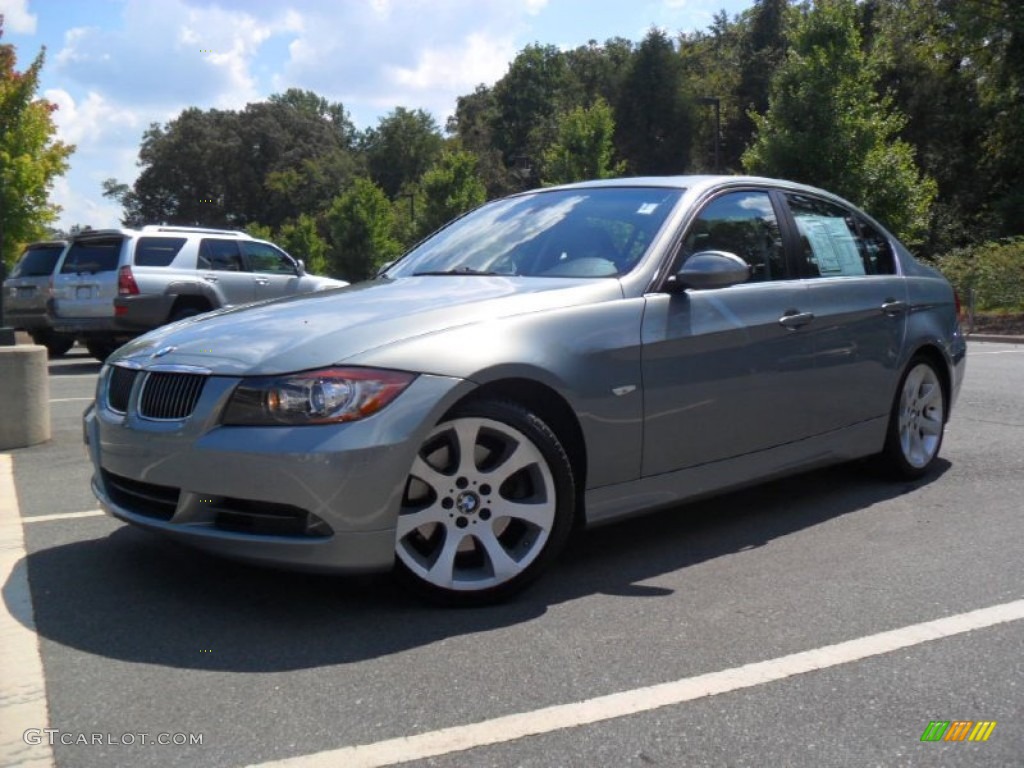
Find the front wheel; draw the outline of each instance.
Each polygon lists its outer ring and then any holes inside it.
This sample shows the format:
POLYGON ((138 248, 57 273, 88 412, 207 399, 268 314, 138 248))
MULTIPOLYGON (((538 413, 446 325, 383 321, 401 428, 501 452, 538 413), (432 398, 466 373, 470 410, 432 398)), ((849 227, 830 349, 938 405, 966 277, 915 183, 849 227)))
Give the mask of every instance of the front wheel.
POLYGON ((885 446, 879 458, 882 466, 889 474, 901 479, 916 479, 926 474, 935 462, 942 442, 946 415, 944 390, 934 363, 926 357, 916 356, 909 363, 901 381, 890 417, 885 446))
POLYGON ((415 589, 430 598, 452 605, 478 605, 499 601, 521 590, 543 572, 562 550, 572 526, 575 492, 571 463, 555 433, 533 413, 516 404, 499 401, 483 401, 464 404, 433 429, 422 444, 410 470, 397 523, 396 552, 399 572, 415 589))

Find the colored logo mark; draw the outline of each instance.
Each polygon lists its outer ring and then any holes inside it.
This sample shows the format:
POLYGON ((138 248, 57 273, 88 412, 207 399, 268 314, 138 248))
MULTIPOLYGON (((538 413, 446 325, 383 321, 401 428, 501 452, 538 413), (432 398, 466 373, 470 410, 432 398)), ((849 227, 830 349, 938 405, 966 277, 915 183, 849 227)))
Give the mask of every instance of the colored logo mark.
POLYGON ((998 721, 930 721, 920 740, 932 742, 941 741, 974 741, 979 742, 988 741, 998 721))

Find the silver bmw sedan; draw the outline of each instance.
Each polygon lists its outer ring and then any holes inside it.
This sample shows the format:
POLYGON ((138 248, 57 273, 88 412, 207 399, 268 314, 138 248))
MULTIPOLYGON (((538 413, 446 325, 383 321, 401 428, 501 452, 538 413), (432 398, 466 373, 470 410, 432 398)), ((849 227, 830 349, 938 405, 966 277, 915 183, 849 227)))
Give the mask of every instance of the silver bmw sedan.
POLYGON ((396 571, 423 594, 449 603, 476 604, 507 598, 549 568, 575 527, 599 524, 789 473, 870 456, 895 477, 917 478, 933 467, 964 373, 965 349, 954 290, 935 270, 919 262, 879 223, 840 198, 815 188, 763 178, 694 176, 599 181, 532 191, 485 204, 432 235, 371 281, 332 291, 203 314, 141 336, 108 358, 84 421, 96 497, 112 516, 216 554, 282 567, 343 572, 396 571))

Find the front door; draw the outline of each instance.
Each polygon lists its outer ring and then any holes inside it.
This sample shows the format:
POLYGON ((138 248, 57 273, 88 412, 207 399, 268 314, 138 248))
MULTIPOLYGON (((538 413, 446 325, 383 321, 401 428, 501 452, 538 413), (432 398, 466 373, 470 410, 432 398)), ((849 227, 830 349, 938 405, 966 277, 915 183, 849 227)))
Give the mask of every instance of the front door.
POLYGON ((806 332, 808 293, 803 282, 789 279, 776 212, 767 191, 752 190, 724 193, 707 204, 684 237, 679 263, 694 252, 714 250, 732 253, 744 259, 751 267, 750 282, 725 288, 648 295, 642 328, 644 388, 645 392, 643 474, 649 476, 754 452, 810 436, 816 428, 803 409, 813 392, 808 391, 806 372, 814 367, 813 343, 806 332))

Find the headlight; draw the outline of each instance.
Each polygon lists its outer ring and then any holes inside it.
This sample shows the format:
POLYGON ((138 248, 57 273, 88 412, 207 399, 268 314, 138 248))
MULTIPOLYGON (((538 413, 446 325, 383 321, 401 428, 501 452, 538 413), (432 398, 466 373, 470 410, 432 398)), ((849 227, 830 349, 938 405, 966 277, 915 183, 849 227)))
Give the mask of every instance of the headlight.
POLYGON ((382 409, 407 388, 415 378, 414 374, 397 371, 340 367, 269 377, 256 377, 243 380, 232 394, 224 414, 223 423, 227 425, 308 425, 347 422, 365 418, 382 409))

